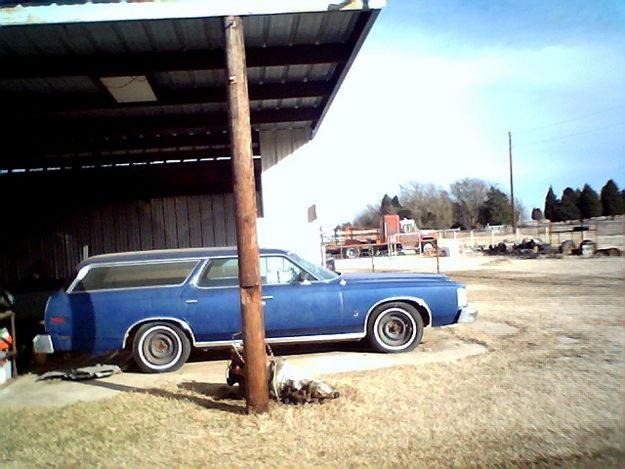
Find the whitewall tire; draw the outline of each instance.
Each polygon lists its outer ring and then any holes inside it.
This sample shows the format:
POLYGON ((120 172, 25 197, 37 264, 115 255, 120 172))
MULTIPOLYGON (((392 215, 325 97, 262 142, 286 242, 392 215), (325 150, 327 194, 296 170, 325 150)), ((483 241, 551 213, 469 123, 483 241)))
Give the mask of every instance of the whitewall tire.
POLYGON ((422 338, 424 326, 421 316, 415 307, 409 304, 401 302, 392 302, 378 306, 370 315, 367 326, 367 336, 373 348, 379 352, 390 353, 397 353, 411 351, 419 344, 422 338))
POLYGON ((185 333, 177 326, 169 323, 159 322, 152 322, 143 325, 138 329, 134 337, 132 350, 134 360, 142 371, 149 373, 160 373, 178 370, 187 360, 191 350, 191 344, 185 333))

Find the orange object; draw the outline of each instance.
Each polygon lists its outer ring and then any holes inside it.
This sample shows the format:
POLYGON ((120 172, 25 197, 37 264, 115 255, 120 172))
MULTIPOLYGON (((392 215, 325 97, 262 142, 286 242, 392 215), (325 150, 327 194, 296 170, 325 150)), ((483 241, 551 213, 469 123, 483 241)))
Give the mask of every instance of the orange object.
POLYGON ((13 339, 6 328, 2 328, 4 329, 0 329, 0 351, 9 349, 10 347, 13 343, 13 339))

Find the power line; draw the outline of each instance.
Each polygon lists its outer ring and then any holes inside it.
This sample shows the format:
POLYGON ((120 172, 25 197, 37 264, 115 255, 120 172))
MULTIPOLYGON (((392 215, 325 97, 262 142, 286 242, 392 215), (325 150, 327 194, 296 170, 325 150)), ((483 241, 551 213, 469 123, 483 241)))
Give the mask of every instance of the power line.
POLYGON ((563 139, 580 135, 583 135, 621 126, 625 126, 625 122, 622 122, 601 127, 584 131, 575 132, 550 138, 538 140, 536 141, 514 145, 514 148, 524 147, 563 139))
POLYGON ((625 108, 625 104, 620 104, 622 105, 613 106, 602 110, 584 114, 580 115, 564 120, 538 126, 523 130, 522 128, 519 132, 524 133, 522 134, 530 133, 547 128, 553 127, 577 121, 593 116, 602 114, 608 111, 618 109, 625 108))

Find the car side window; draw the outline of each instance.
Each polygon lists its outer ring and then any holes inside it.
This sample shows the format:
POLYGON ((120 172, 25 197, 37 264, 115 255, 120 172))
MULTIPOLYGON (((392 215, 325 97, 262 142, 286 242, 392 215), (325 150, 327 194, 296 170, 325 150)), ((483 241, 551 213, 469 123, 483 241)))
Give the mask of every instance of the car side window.
POLYGON ((260 264, 262 281, 263 285, 273 285, 292 284, 301 282, 304 278, 308 278, 308 274, 302 269, 283 256, 273 256, 271 257, 263 257, 260 264))
POLYGON ((211 259, 198 280, 198 286, 203 287, 225 287, 238 286, 238 258, 218 258, 216 259, 211 259))
MULTIPOLYGON (((310 279, 309 274, 288 259, 282 256, 269 256, 260 258, 260 269, 262 285, 282 285, 300 283, 304 278, 310 279)), ((238 286, 238 258, 219 258, 211 260, 198 279, 198 286, 203 287, 227 287, 238 286)))
POLYGON ((96 265, 90 268, 85 276, 75 284, 73 291, 94 291, 106 289, 112 289, 179 285, 185 280, 197 264, 197 260, 177 262, 165 262, 138 264, 103 266, 96 265))

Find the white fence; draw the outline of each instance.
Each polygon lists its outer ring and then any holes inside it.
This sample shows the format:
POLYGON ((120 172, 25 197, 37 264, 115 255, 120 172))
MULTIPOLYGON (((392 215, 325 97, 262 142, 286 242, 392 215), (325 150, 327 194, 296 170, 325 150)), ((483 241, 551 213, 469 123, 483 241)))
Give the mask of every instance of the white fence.
POLYGON ((461 249, 492 245, 505 241, 512 242, 519 242, 526 238, 537 238, 546 243, 550 243, 554 246, 559 246, 564 240, 573 240, 578 244, 583 239, 592 239, 600 248, 614 246, 624 250, 625 220, 623 216, 613 218, 601 218, 591 219, 583 224, 589 228, 588 231, 573 231, 574 227, 580 227, 580 222, 538 223, 520 226, 513 233, 512 226, 502 225, 479 230, 441 230, 437 232, 440 239, 454 239, 458 241, 461 249))

